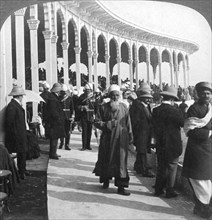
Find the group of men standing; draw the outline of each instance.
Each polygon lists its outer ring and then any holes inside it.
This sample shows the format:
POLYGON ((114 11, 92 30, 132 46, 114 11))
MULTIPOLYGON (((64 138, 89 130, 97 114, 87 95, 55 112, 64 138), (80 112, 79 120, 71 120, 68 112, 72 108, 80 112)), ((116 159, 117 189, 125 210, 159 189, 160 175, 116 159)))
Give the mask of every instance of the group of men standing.
MULTIPOLYGON (((111 178, 116 178, 114 183, 118 188, 117 193, 126 196, 131 194, 124 189, 129 186, 129 176, 127 166, 128 151, 129 145, 135 144, 136 150, 136 160, 134 166, 135 171, 145 177, 154 177, 151 164, 148 161, 148 156, 151 152, 152 147, 156 149, 157 161, 156 179, 154 187, 155 189, 154 196, 160 196, 164 194, 166 198, 172 198, 179 195, 174 189, 179 157, 182 153, 181 128, 184 128, 185 132, 188 137, 188 142, 184 159, 182 175, 187 178, 193 190, 195 201, 194 213, 204 218, 212 217, 212 209, 211 205, 212 195, 212 111, 211 103, 212 97, 212 87, 211 83, 205 82, 200 82, 195 87, 198 95, 198 99, 188 110, 186 117, 175 103, 178 99, 176 87, 167 86, 160 93, 162 99, 161 104, 153 108, 151 107, 152 91, 148 84, 142 83, 136 92, 138 96, 133 98, 131 105, 127 107, 120 99, 121 92, 119 86, 114 84, 109 87, 108 91, 109 101, 107 102, 97 103, 92 93, 92 84, 87 84, 84 89, 84 93, 78 98, 75 106, 73 96, 69 96, 67 87, 56 82, 48 93, 48 85, 47 90, 41 95, 46 102, 43 107, 44 111, 43 120, 45 128, 46 136, 50 141, 50 146, 49 157, 52 159, 59 159, 59 155, 57 155, 58 139, 61 139, 59 148, 63 147, 65 137, 65 149, 70 150, 69 146, 70 130, 72 120, 73 111, 75 111, 75 116, 80 115, 82 130, 82 150, 91 150, 90 144, 92 129, 92 125, 101 130, 101 135, 98 153, 98 158, 93 173, 98 176, 100 183, 103 183, 103 188, 108 189, 111 178)), ((26 157, 25 153, 26 145, 26 130, 24 109, 22 107, 22 99, 25 93, 22 87, 14 86, 9 96, 13 96, 13 98, 6 108, 6 133, 5 144, 10 153, 17 152, 18 168, 21 175, 24 176, 26 172, 26 157)))

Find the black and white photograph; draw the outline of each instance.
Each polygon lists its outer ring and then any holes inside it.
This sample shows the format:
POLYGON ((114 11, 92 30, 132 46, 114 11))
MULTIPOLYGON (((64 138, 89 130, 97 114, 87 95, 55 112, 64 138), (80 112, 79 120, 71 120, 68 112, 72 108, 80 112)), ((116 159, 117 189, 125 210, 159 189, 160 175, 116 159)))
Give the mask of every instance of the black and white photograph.
POLYGON ((212 219, 212 0, 66 0, 62 1, 52 0, 0 0, 0 220, 170 220, 191 220, 212 219))

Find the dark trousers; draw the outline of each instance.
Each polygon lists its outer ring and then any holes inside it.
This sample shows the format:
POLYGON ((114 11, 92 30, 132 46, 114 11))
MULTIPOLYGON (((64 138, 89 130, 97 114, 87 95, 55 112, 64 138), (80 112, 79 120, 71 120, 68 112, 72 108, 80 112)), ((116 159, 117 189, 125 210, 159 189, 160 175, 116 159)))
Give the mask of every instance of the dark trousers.
POLYGON ((84 149, 88 149, 90 148, 90 144, 92 132, 92 122, 88 121, 84 119, 81 120, 82 132, 82 148, 84 149))
POLYGON ((26 152, 20 152, 22 153, 17 153, 17 166, 20 174, 24 174, 26 170, 26 152))
MULTIPOLYGON (((68 147, 70 139, 71 127, 70 129, 71 121, 67 120, 66 119, 64 124, 65 132, 65 147, 68 147)), ((64 144, 64 138, 60 138, 60 142, 61 142, 60 144, 61 148, 64 144)))
POLYGON ((179 158, 180 157, 175 158, 171 160, 168 160, 164 152, 160 153, 158 153, 157 157, 158 161, 157 174, 156 176, 155 191, 158 192, 162 191, 165 187, 168 191, 173 189, 175 184, 176 177, 179 158))
POLYGON ((148 162, 147 157, 147 153, 137 153, 136 156, 136 160, 134 164, 134 170, 139 174, 143 174, 143 175, 147 173, 148 173, 148 171, 152 168, 148 162))
MULTIPOLYGON (((130 179, 128 175, 127 176, 126 178, 115 177, 114 185, 118 187, 120 187, 127 188, 129 185, 129 181, 130 179)), ((112 179, 112 178, 101 177, 100 175, 100 183, 103 183, 108 181, 112 179)))
POLYGON ((53 157, 57 156, 57 152, 56 154, 57 150, 58 139, 50 139, 50 144, 49 157, 53 157))

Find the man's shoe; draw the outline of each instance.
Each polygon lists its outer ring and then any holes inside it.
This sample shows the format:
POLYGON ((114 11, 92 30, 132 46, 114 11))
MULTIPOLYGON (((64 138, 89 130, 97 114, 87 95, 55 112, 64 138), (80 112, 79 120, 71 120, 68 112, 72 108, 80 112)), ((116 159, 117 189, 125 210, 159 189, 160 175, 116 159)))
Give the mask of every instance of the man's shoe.
POLYGON ((59 160, 59 157, 57 156, 51 156, 49 157, 50 159, 59 160))
POLYGON ((81 148, 80 151, 85 151, 86 149, 85 148, 81 148))
POLYGON ((123 187, 118 187, 117 193, 121 195, 128 196, 130 195, 130 192, 126 191, 123 187))
POLYGON ((67 146, 66 145, 65 150, 69 150, 70 152, 71 148, 70 148, 67 146))
POLYGON ((155 191, 154 196, 158 197, 164 194, 164 191, 162 190, 158 190, 160 191, 155 191))
POLYGON ((61 157, 61 155, 56 154, 57 157, 61 157))
POLYGON ((88 148, 86 149, 88 150, 92 150, 92 148, 90 147, 88 148))
POLYGON ((178 196, 179 195, 176 191, 172 191, 170 192, 166 192, 166 198, 173 198, 178 196))
POLYGON ((63 145, 59 145, 59 147, 57 148, 62 149, 63 145))
POLYGON ((105 189, 109 188, 109 180, 108 180, 104 182, 103 185, 103 189, 105 189))
POLYGON ((147 172, 141 175, 144 177, 147 177, 152 178, 156 176, 151 172, 147 172))

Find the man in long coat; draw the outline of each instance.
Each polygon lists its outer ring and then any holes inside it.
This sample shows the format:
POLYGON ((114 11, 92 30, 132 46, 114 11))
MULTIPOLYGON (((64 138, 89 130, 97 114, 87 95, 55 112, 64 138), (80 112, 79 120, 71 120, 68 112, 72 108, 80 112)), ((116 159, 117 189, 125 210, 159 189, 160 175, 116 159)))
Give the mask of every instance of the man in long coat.
POLYGON ((160 93, 163 98, 161 105, 153 109, 153 128, 156 140, 156 150, 158 162, 155 187, 155 196, 159 196, 163 194, 166 188, 166 198, 170 198, 178 196, 178 193, 174 189, 175 182, 179 157, 182 152, 181 127, 183 127, 184 120, 182 112, 174 102, 176 100, 178 100, 177 91, 174 87, 165 87, 163 92, 160 93))
POLYGON ((142 176, 147 177, 154 177, 154 175, 152 171, 151 170, 151 165, 147 163, 148 161, 147 154, 152 152, 151 151, 150 146, 152 130, 152 115, 150 105, 151 99, 153 98, 151 94, 151 89, 149 85, 145 83, 142 83, 139 88, 138 87, 137 94, 138 98, 134 100, 130 109, 130 115, 132 126, 134 140, 134 144, 136 147, 136 160, 134 165, 134 169, 137 173, 138 174, 142 174, 142 176))
POLYGON ((61 84, 57 83, 55 83, 52 88, 51 90, 51 94, 49 95, 49 99, 47 103, 46 109, 47 113, 46 120, 46 137, 50 139, 50 143, 49 158, 52 159, 59 159, 58 155, 57 154, 57 148, 58 140, 59 138, 63 138, 65 137, 64 120, 63 110, 61 102, 59 98, 60 90, 61 92, 62 88, 61 84))
POLYGON ((194 213, 201 217, 205 218, 209 218, 212 214, 212 209, 209 205, 212 199, 212 134, 212 109, 211 105, 212 97, 212 87, 211 83, 205 82, 199 82, 195 87, 198 97, 198 101, 193 104, 189 109, 187 113, 188 118, 185 120, 184 129, 188 137, 188 141, 184 158, 182 175, 188 178, 193 190, 195 202, 194 213))
POLYGON ((20 86, 14 86, 12 90, 9 95, 9 96, 13 96, 13 98, 8 105, 6 109, 5 124, 5 145, 8 150, 9 153, 17 153, 17 163, 18 169, 20 176, 21 179, 25 179, 26 167, 26 154, 28 149, 27 144, 27 133, 26 128, 25 111, 22 106, 22 103, 23 95, 26 95, 24 89, 20 86))
POLYGON ((97 128, 102 130, 100 141, 98 156, 98 160, 95 167, 94 171, 95 175, 100 177, 100 183, 103 183, 103 188, 109 188, 109 180, 115 177, 115 184, 118 188, 118 194, 125 195, 130 195, 130 193, 123 188, 128 187, 129 183, 129 177, 127 167, 127 163, 128 151, 129 143, 132 143, 133 139, 130 118, 127 106, 125 104, 118 101, 120 97, 120 87, 117 85, 112 85, 109 89, 109 94, 111 101, 103 104, 100 109, 99 114, 99 121, 95 122, 95 125, 97 128))

